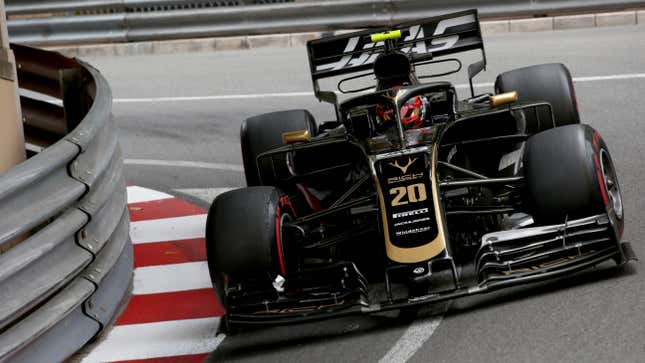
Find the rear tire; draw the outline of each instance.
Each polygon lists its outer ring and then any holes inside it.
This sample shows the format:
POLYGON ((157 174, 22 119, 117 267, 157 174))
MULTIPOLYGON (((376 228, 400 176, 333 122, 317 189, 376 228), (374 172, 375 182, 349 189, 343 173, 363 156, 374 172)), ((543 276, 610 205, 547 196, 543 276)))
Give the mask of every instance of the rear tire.
POLYGON ((313 116, 307 110, 289 110, 264 114, 248 118, 242 123, 241 130, 241 141, 243 161, 246 179, 248 186, 269 185, 273 185, 273 167, 269 159, 265 159, 258 164, 256 161, 258 155, 273 148, 283 145, 282 136, 284 132, 300 130, 308 130, 311 136, 316 135, 316 124, 313 116))
POLYGON ((548 123, 551 119, 546 107, 538 107, 539 118, 530 110, 525 112, 526 116, 526 133, 535 133, 556 127, 572 124, 579 124, 580 120, 574 86, 569 70, 562 64, 551 63, 526 67, 499 74, 494 85, 497 93, 517 91, 520 101, 528 101, 533 102, 546 101, 552 105, 555 125, 548 123))
POLYGON ((570 125, 548 130, 532 136, 527 142, 524 157, 525 174, 528 186, 528 203, 535 220, 540 223, 563 223, 567 217, 569 220, 587 217, 606 212, 610 218, 619 239, 622 232, 624 221, 622 199, 615 168, 606 144, 595 130, 587 125, 570 125))

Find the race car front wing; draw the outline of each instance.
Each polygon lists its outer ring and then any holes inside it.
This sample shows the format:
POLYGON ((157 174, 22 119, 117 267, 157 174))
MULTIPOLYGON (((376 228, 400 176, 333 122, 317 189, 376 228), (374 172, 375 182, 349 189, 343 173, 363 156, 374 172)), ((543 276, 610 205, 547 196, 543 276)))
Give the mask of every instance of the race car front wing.
MULTIPOLYGON (((426 295, 394 299, 389 295, 384 301, 370 302, 368 297, 367 282, 352 263, 337 264, 342 272, 336 287, 328 291, 333 285, 326 277, 324 286, 315 286, 316 277, 309 279, 311 286, 298 285, 297 292, 277 292, 274 299, 264 299, 259 304, 230 306, 226 316, 230 325, 277 325, 301 323, 351 315, 368 314, 441 302, 471 295, 480 294, 518 285, 531 283, 568 275, 596 265, 611 258, 621 265, 637 259, 629 242, 617 243, 607 215, 602 214, 553 225, 495 232, 484 235, 474 264, 478 280, 465 286, 460 285, 456 269, 450 268, 454 281, 450 289, 443 289, 439 292, 431 291, 426 295), (312 299, 317 293, 320 299, 312 299)), ((320 276, 319 271, 313 275, 320 276)), ((326 271, 328 277, 333 275, 326 271)))

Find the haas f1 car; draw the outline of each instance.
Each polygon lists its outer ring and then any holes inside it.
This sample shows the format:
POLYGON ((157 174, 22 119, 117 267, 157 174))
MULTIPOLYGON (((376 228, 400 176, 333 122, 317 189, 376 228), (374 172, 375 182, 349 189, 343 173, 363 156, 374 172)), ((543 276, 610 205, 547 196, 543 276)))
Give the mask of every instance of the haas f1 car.
POLYGON ((315 97, 334 106, 337 120, 317 123, 307 110, 282 111, 247 118, 241 126, 241 144, 247 187, 218 195, 209 210, 206 232, 209 269, 216 292, 226 310, 222 326, 224 330, 249 325, 288 324, 356 314, 368 314, 397 309, 410 310, 428 304, 562 276, 611 260, 621 265, 636 257, 628 243, 621 241, 624 222, 623 205, 616 170, 605 141, 591 126, 581 124, 571 74, 563 64, 535 65, 502 73, 496 77, 493 94, 475 94, 472 79, 487 66, 477 11, 471 10, 373 31, 362 31, 309 41, 307 47, 315 97), (446 76, 463 68, 460 60, 449 56, 463 51, 478 56, 467 68, 470 90, 464 86, 468 98, 458 99, 457 86, 449 82, 426 79, 446 76), (332 90, 322 90, 321 81, 342 78, 332 90), (348 83, 364 80, 368 87, 349 89, 348 83), (424 66, 436 73, 422 76, 418 70, 424 66))

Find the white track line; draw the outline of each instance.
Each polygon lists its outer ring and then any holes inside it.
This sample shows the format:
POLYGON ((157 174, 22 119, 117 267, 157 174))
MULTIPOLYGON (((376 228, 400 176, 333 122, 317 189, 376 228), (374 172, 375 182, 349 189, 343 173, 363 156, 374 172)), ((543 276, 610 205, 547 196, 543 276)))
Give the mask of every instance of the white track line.
POLYGON ((207 214, 169 218, 131 222, 130 234, 133 244, 157 242, 181 240, 188 239, 203 238, 205 235, 205 226, 207 214))
POLYGON ((405 363, 416 353, 432 335, 441 323, 443 316, 438 316, 420 321, 416 321, 409 326, 405 332, 394 345, 379 361, 379 363, 405 363))
POLYGON ((379 363, 405 363, 427 342, 442 322, 443 315, 450 304, 446 303, 440 314, 427 318, 417 318, 407 329, 392 347, 379 361, 379 363))
MULTIPOLYGON (((314 92, 285 92, 283 93, 268 93, 246 94, 215 95, 197 96, 163 97, 131 98, 118 98, 114 99, 114 103, 143 103, 166 102, 201 101, 212 100, 210 101, 222 100, 254 99, 273 98, 302 97, 312 97, 314 92)), ((645 73, 634 73, 632 74, 623 74, 599 76, 575 77, 572 79, 577 83, 607 81, 619 80, 640 79, 645 78, 645 73)), ((495 84, 489 81, 488 83, 480 83, 474 84, 475 88, 491 87, 495 84)), ((469 88, 469 84, 458 84, 454 86, 459 89, 464 89, 469 88)))
POLYGON ((243 166, 238 164, 216 163, 203 162, 193 161, 171 160, 140 159, 125 159, 123 164, 136 165, 158 166, 181 167, 187 167, 220 170, 227 170, 241 172, 243 171, 243 166))
POLYGON ((645 73, 639 73, 635 74, 624 74, 614 75, 598 76, 576 77, 573 78, 574 82, 580 83, 589 82, 607 81, 616 80, 642 79, 645 78, 645 73))
POLYGON ((133 294, 140 295, 192 290, 208 288, 212 288, 207 261, 195 262, 157 266, 139 267, 134 270, 133 287, 133 294))
POLYGON ((174 196, 161 192, 149 189, 136 186, 129 186, 127 189, 127 204, 145 202, 164 199, 174 198, 174 196))
POLYGON ((82 360, 83 363, 93 363, 115 361, 145 359, 161 357, 168 357, 193 354, 209 353, 215 350, 226 336, 220 334, 216 336, 216 332, 219 322, 219 318, 203 318, 130 325, 121 325, 113 328, 102 343, 82 360))

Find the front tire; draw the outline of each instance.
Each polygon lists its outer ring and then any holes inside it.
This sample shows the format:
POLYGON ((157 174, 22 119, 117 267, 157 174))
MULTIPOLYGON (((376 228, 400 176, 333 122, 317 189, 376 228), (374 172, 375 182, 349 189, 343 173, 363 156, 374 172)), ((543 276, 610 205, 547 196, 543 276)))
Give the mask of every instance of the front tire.
POLYGON ((238 189, 221 194, 214 201, 209 211, 206 226, 206 245, 208 262, 212 278, 214 273, 222 272, 226 274, 248 274, 264 272, 286 273, 286 265, 281 236, 281 216, 283 212, 285 200, 279 190, 274 187, 263 186, 238 189))
POLYGON ((616 171, 607 146, 596 130, 587 125, 569 125, 544 131, 529 138, 525 148, 524 161, 525 173, 528 189, 528 204, 534 219, 540 223, 562 223, 566 220, 588 217, 596 214, 607 213, 611 221, 618 239, 623 234, 624 214, 621 194, 616 171))
POLYGON ((220 323, 219 331, 228 335, 237 333, 235 327, 230 324, 228 314, 230 306, 227 292, 229 283, 239 277, 267 274, 275 276, 277 274, 286 275, 287 263, 282 237, 282 223, 296 213, 289 200, 277 188, 264 186, 238 189, 221 194, 213 202, 209 210, 206 223, 206 248, 209 271, 216 295, 226 312, 220 323))

